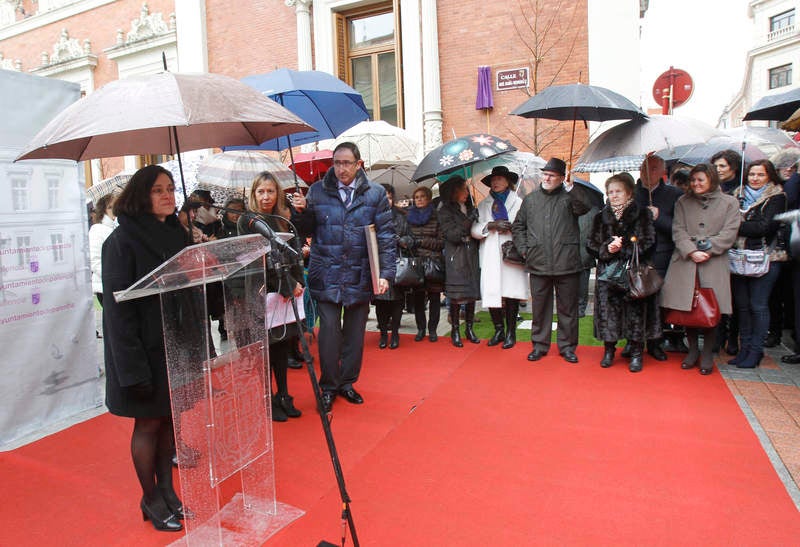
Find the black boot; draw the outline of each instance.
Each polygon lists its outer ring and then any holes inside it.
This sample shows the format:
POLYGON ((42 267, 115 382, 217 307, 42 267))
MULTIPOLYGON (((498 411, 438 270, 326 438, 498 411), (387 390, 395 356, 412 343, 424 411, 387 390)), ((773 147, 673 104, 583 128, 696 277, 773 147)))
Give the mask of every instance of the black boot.
POLYGON ((393 331, 391 336, 391 340, 389 346, 390 349, 397 349, 399 346, 399 334, 397 331, 393 331))
POLYGON ((476 303, 472 302, 465 305, 465 336, 471 343, 478 344, 480 343, 480 339, 476 335, 473 330, 473 326, 475 310, 475 304, 476 303))
POLYGON ((629 367, 629 372, 638 372, 642 370, 643 362, 643 344, 640 342, 630 342, 631 352, 630 362, 629 367))
POLYGON ((278 404, 285 413, 287 417, 294 418, 300 417, 302 415, 301 411, 296 408, 293 403, 293 397, 287 394, 283 395, 277 393, 276 397, 278 404))
POLYGON ((690 369, 696 366, 700 354, 698 342, 698 332, 696 329, 686 328, 686 335, 688 346, 688 352, 686 356, 683 360, 681 366, 682 369, 690 369))
POLYGON ((380 333, 379 344, 379 348, 384 350, 387 346, 388 342, 388 335, 387 331, 383 330, 380 333))
POLYGON ((508 349, 513 348, 516 342, 516 331, 517 319, 519 308, 519 301, 515 299, 508 299, 506 302, 505 312, 506 330, 506 337, 503 345, 503 349, 508 349))
POLYGON ((489 312, 495 329, 494 335, 492 337, 487 343, 488 346, 494 346, 500 344, 504 339, 506 335, 504 330, 503 317, 503 312, 502 308, 489 308, 489 312))
POLYGON ((460 326, 459 317, 459 310, 460 306, 458 304, 454 304, 450 303, 450 312, 452 324, 451 335, 451 339, 453 346, 458 347, 463 347, 459 330, 460 326))
POLYGON ((607 368, 612 366, 615 354, 616 346, 616 341, 612 342, 607 341, 604 343, 605 349, 603 357, 600 362, 600 367, 607 368))
POLYGON ((713 350, 714 329, 707 329, 704 331, 703 344, 700 357, 700 374, 705 375, 712 374, 714 365, 713 350))

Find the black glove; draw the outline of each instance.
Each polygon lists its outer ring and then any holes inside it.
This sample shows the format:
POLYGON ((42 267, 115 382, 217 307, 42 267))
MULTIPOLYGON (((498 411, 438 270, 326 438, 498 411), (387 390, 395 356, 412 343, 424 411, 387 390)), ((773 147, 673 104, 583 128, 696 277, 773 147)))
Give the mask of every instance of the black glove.
POLYGON ((479 218, 479 213, 476 207, 467 212, 467 218, 472 222, 477 222, 479 218))
POLYGON ((406 236, 401 236, 398 240, 398 245, 403 248, 409 250, 413 250, 417 246, 417 242, 414 237, 409 235, 404 235, 406 236))
POLYGON ((131 394, 135 397, 141 399, 149 399, 153 397, 154 393, 154 386, 151 380, 149 379, 130 386, 128 388, 131 394))
POLYGON ((507 233, 511 231, 511 223, 507 220, 498 220, 496 221, 492 221, 487 224, 487 228, 491 231, 496 231, 500 233, 507 233))

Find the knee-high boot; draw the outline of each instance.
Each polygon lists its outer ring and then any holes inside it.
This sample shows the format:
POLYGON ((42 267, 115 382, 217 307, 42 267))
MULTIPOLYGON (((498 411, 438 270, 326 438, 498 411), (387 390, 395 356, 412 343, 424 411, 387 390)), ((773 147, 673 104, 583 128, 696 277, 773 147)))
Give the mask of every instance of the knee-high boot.
POLYGON ((494 346, 500 344, 504 339, 506 335, 503 322, 503 308, 489 308, 490 316, 495 329, 494 334, 487 344, 489 346, 494 346))
POLYGON ((519 301, 515 299, 507 299, 505 309, 506 331, 506 337, 503 345, 503 349, 509 349, 515 346, 516 340, 516 333, 517 319, 519 308, 519 301))
POLYGON ((708 375, 712 373, 714 364, 713 357, 713 346, 714 328, 704 330, 704 341, 700 357, 700 374, 704 375, 708 375))
POLYGON ((465 304, 465 336, 471 343, 480 344, 480 339, 476 335, 473 330, 473 326, 475 311, 475 301, 465 304))
POLYGON ((459 330, 460 326, 459 314, 460 310, 460 305, 451 303, 450 306, 450 311, 452 327, 451 332, 451 341, 454 347, 463 347, 459 330))

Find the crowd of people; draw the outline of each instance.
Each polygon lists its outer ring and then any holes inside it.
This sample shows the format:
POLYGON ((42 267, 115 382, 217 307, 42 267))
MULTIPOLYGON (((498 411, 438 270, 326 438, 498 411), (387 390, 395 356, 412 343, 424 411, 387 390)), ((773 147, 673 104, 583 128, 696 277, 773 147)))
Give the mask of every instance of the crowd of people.
MULTIPOLYGON (((158 530, 180 531, 184 510, 171 481, 176 450, 159 302, 155 296, 118 304, 112 294, 125 288, 188 245, 254 232, 252 217, 266 223, 273 232, 289 233, 288 248, 273 245, 273 257, 255 270, 280 262, 288 265, 281 272, 267 271, 265 290, 285 300, 310 296, 319 318, 318 340, 322 410, 330 412, 338 396, 357 406, 365 400, 355 387, 362 368, 366 322, 371 304, 375 305, 381 350, 400 347, 400 319, 407 304, 413 307, 417 341, 437 342, 443 294, 451 326, 450 345, 481 344, 474 328, 477 301, 488 309, 494 332, 486 344, 508 349, 516 346, 520 306, 530 301, 532 346, 527 361, 539 361, 550 351, 554 304, 557 315, 557 349, 564 362, 578 363, 578 320, 585 312, 589 269, 596 267, 593 313, 594 336, 605 344, 600 367, 613 366, 620 341, 630 372, 642 371, 646 354, 659 362, 667 359, 665 351, 684 352, 681 368, 712 374, 714 352, 724 350, 732 356, 728 363, 744 369, 758 367, 770 335, 792 327, 797 345, 800 330, 797 284, 800 267, 792 259, 789 228, 780 215, 798 208, 797 157, 754 161, 744 167, 736 151, 721 152, 707 164, 675 169, 669 179, 664 160, 652 154, 643 161, 638 182, 628 173, 616 173, 605 181, 606 204, 600 209, 592 204, 587 188, 568 181, 565 161, 552 157, 543 168, 540 187, 522 198, 515 192, 519 175, 500 165, 478 182, 489 188, 489 196, 475 205, 467 180, 455 174, 440 183, 437 200, 429 188, 419 186, 407 211, 396 206, 394 188, 367 180, 357 146, 343 142, 333 151, 333 168, 306 194, 286 194, 275 177, 267 172, 257 175, 245 199, 229 199, 221 216, 214 215, 210 194, 200 191, 176 212, 172 174, 158 165, 139 169, 119 196, 98 201, 96 223, 89 232, 94 291, 103 306, 107 406, 112 414, 134 418, 131 448, 134 467, 142 488, 141 512, 158 530), (666 310, 691 311, 697 287, 713 290, 723 321, 701 329, 666 323, 666 310), (614 281, 621 264, 628 264, 634 254, 657 271, 664 286, 645 297, 635 297, 614 281), (398 263, 415 258, 425 273, 416 285, 405 286, 396 277, 398 263), (730 250, 764 258, 758 271, 731 271, 730 250), (364 227, 374 226, 379 267, 374 273, 364 227)), ((272 418, 278 422, 301 416, 288 391, 287 368, 297 361, 299 329, 292 324, 244 333, 225 321, 222 293, 209 287, 205 321, 218 320, 220 337, 241 344, 264 341, 276 387, 272 396, 272 418)), ((800 347, 783 362, 800 364, 800 347)))

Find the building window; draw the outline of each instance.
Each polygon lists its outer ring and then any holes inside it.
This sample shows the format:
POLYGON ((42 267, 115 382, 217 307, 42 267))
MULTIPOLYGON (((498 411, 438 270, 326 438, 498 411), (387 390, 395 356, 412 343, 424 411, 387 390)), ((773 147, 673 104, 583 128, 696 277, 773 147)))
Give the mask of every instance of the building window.
POLYGON ((18 266, 27 266, 30 262, 31 240, 30 236, 18 236, 16 240, 18 251, 18 266))
POLYGON ((790 85, 792 82, 792 64, 787 64, 775 68, 769 69, 769 89, 773 89, 790 85))
POLYGON ((59 263, 64 261, 63 244, 63 234, 57 233, 59 234, 52 234, 50 236, 53 255, 53 259, 54 263, 59 263))
POLYGON ((771 17, 769 18, 770 25, 770 32, 774 32, 786 28, 793 27, 795 23, 795 10, 793 9, 771 17))
POLYGON ((339 77, 347 82, 362 95, 371 120, 384 120, 391 125, 402 126, 402 84, 397 60, 399 56, 399 45, 397 37, 397 19, 391 6, 372 7, 368 10, 341 14, 337 19, 337 48, 339 55, 339 77))
POLYGON ((25 211, 30 209, 30 204, 28 186, 28 181, 24 179, 12 179, 12 207, 14 211, 25 211))
POLYGON ((59 208, 59 194, 60 182, 58 179, 51 178, 47 179, 48 189, 48 209, 52 210, 59 208))

